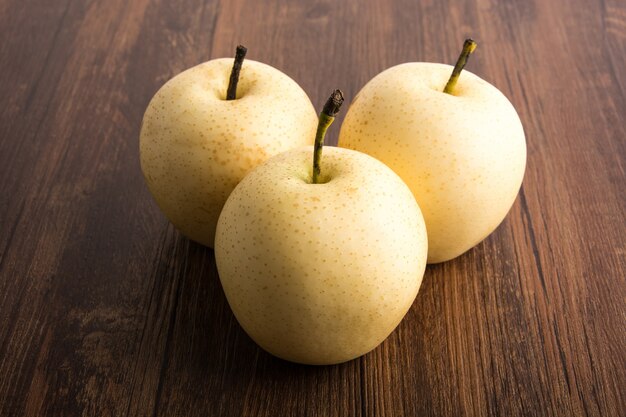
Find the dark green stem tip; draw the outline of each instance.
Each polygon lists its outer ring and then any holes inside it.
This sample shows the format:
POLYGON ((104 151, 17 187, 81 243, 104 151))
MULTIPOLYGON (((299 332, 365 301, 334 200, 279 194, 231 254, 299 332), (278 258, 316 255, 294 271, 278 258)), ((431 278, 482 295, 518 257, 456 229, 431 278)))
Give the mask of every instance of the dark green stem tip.
POLYGON ((467 38, 464 42, 463 49, 465 52, 466 50, 468 54, 472 53, 476 48, 477 47, 477 43, 472 39, 471 38, 467 38))
POLYGON ((330 117, 333 117, 339 112, 340 108, 344 101, 344 96, 340 89, 335 89, 326 102, 323 108, 322 113, 323 113, 330 117))
POLYGON ((245 46, 241 45, 237 45, 236 49, 235 58, 238 61, 243 61, 247 52, 247 48, 245 46))

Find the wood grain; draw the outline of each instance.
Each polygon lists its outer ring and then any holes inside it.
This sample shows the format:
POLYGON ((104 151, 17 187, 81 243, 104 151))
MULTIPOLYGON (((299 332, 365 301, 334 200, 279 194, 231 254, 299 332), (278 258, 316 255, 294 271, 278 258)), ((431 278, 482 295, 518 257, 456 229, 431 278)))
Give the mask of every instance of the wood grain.
MULTIPOLYGON (((285 1, 117 0, 0 0, 0 203, 0 416, 298 416, 626 416, 626 178, 626 82, 620 71, 626 67, 626 4, 620 0, 488 1, 285 1), (493 235, 469 253, 451 262, 429 267, 417 299, 400 327, 376 351, 340 366, 306 367, 278 360, 261 351, 237 325, 220 287, 212 251, 182 238, 159 212, 144 184, 138 164, 138 129, 148 100, 167 79, 186 68, 210 58, 230 56, 237 42, 248 46, 250 58, 276 66, 299 82, 318 107, 333 88, 342 88, 349 101, 370 78, 391 65, 409 61, 454 62, 463 38, 470 35, 480 42, 468 68, 499 87, 517 107, 528 137, 528 166, 523 188, 509 216, 493 235)), ((330 143, 336 143, 338 128, 331 128, 330 143)))

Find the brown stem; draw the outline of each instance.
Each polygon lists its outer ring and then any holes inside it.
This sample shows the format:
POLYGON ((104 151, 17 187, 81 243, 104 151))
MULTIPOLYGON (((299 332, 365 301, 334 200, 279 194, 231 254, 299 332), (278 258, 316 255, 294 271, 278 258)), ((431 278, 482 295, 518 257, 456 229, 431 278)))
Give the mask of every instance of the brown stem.
POLYGON ((236 52, 233 67, 230 76, 229 84, 228 86, 226 100, 232 100, 236 99, 236 94, 239 77, 241 69, 247 50, 243 45, 237 45, 236 52))
POLYGON ((328 128, 334 120, 336 115, 339 111, 344 100, 343 93, 338 89, 333 91, 333 92, 326 102, 321 113, 320 113, 314 146, 313 170, 312 175, 312 184, 318 184, 321 173, 321 167, 320 165, 325 134, 328 128))
POLYGON ((475 41, 470 38, 465 40, 462 51, 458 59, 451 75, 444 89, 444 93, 452 94, 462 70, 466 64, 470 54, 476 49, 477 45, 475 41))

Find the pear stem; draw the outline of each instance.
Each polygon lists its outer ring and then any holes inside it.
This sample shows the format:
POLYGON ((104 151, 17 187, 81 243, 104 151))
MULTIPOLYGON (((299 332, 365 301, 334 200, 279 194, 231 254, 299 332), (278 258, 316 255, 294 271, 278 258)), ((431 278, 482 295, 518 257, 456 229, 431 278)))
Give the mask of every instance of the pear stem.
POLYGON ((476 49, 477 45, 475 41, 470 38, 465 40, 462 51, 458 59, 451 75, 444 89, 444 93, 452 94, 457 83, 459 77, 468 60, 470 54, 476 49))
POLYGON ((343 93, 336 88, 327 100, 319 117, 318 125, 315 138, 313 164, 312 181, 313 184, 318 184, 321 173, 321 168, 320 164, 325 135, 328 128, 334 120, 336 115, 339 111, 344 100, 343 93))
POLYGON ((236 94, 239 77, 241 69, 245 56, 247 52, 247 48, 239 44, 236 48, 236 52, 233 67, 230 76, 229 84, 228 86, 226 100, 232 100, 236 99, 236 94))

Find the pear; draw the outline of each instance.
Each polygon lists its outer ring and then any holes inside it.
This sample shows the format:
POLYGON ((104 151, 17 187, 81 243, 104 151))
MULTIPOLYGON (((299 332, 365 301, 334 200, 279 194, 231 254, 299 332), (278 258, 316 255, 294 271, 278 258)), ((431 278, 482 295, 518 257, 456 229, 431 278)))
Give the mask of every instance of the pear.
POLYGON ((349 109, 339 134, 339 146, 363 152, 375 157, 393 169, 410 187, 424 215, 429 239, 428 263, 437 263, 455 258, 476 245, 496 229, 510 209, 521 186, 526 164, 526 145, 524 131, 519 117, 512 104, 497 88, 468 71, 461 71, 476 43, 467 39, 462 53, 454 69, 450 66, 436 63, 406 63, 388 69, 377 75, 363 87, 349 109))
POLYGON ((271 66, 250 60, 244 62, 245 48, 239 46, 234 64, 232 59, 214 59, 184 71, 167 82, 152 98, 144 115, 140 136, 140 151, 141 167, 148 187, 161 210, 180 232, 191 239, 213 248, 216 224, 223 206, 231 192, 249 171, 272 156, 287 150, 312 143, 317 123, 317 115, 308 97, 295 81, 271 66))
POLYGON ((323 136, 344 98, 337 89, 322 111, 314 148, 302 147, 273 157, 248 174, 232 193, 225 205, 218 222, 215 249, 218 271, 225 294, 236 318, 248 335, 268 352, 286 360, 308 364, 332 364, 351 360, 375 348, 395 329, 413 302, 420 286, 426 265, 427 239, 423 218, 411 191, 395 173, 381 162, 360 152, 333 147, 322 149, 323 136))

